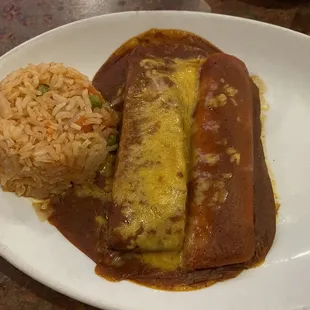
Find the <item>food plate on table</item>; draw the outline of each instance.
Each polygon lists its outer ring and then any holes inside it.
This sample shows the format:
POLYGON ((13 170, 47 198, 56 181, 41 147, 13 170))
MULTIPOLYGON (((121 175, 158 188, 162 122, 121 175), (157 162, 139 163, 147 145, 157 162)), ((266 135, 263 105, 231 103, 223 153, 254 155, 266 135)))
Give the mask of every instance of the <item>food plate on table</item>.
POLYGON ((249 308, 254 309, 299 309, 310 304, 307 292, 307 276, 309 272, 309 247, 305 236, 309 230, 310 212, 307 205, 310 140, 308 136, 309 61, 310 41, 308 37, 279 27, 238 18, 209 14, 182 12, 130 12, 87 19, 53 30, 21 45, 1 58, 0 111, 1 186, 0 254, 21 270, 43 283, 65 294, 98 307, 110 309, 187 309, 193 306, 197 309, 249 308))

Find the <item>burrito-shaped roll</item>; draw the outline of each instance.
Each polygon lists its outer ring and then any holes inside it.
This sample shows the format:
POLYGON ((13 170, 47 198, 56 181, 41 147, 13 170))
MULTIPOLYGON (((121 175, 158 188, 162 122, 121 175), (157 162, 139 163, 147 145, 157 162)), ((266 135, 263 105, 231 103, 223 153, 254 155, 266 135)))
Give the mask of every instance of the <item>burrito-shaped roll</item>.
POLYGON ((187 186, 187 165, 189 133, 193 113, 197 98, 198 70, 202 60, 187 60, 151 57, 144 59, 138 49, 136 56, 131 58, 127 79, 121 138, 112 192, 113 204, 109 217, 109 238, 110 248, 129 251, 133 250, 142 252, 151 251, 179 251, 183 245, 186 214, 187 186))
POLYGON ((192 164, 191 179, 189 189, 189 198, 187 228, 182 261, 183 267, 189 270, 222 266, 244 262, 252 258, 254 250, 253 195, 253 103, 250 78, 244 63, 235 57, 220 53, 211 55, 202 67, 200 79, 200 92, 194 120, 192 142, 192 164))

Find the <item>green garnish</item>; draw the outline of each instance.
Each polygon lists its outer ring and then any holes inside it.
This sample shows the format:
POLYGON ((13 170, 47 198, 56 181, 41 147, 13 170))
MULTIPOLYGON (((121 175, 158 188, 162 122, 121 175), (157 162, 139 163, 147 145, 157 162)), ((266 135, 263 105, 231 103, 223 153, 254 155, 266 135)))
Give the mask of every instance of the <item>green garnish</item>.
POLYGON ((112 134, 108 136, 107 141, 108 146, 111 146, 117 144, 118 140, 118 138, 116 134, 112 134))
POLYGON ((105 162, 101 167, 100 169, 100 173, 103 177, 108 178, 113 176, 114 172, 114 168, 115 158, 116 156, 112 154, 109 154, 105 162))
POLYGON ((98 95, 89 95, 89 98, 93 109, 96 108, 102 108, 102 101, 98 95))
POLYGON ((37 88, 42 94, 42 95, 47 92, 49 91, 49 85, 45 84, 39 84, 37 88))
POLYGON ((107 163, 112 164, 115 162, 115 158, 116 156, 112 154, 108 154, 106 161, 107 163))

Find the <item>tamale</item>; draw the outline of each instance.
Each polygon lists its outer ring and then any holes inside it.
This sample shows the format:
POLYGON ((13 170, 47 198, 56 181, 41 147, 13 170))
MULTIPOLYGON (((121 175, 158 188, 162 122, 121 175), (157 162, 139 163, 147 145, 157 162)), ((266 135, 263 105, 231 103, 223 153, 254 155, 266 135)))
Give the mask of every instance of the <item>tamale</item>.
POLYGON ((185 243, 183 254, 183 266, 189 270, 214 267, 244 262, 252 258, 254 251, 253 186, 253 102, 251 80, 244 64, 235 57, 221 53, 211 55, 202 67, 200 79, 200 90, 193 128, 192 145, 192 167, 189 194, 188 218, 185 243))
POLYGON ((187 186, 187 172, 189 132, 191 125, 192 114, 196 101, 198 77, 198 70, 201 60, 160 59, 155 57, 141 58, 141 53, 137 52, 137 57, 132 57, 128 73, 126 94, 123 115, 122 132, 112 193, 114 205, 109 216, 109 240, 111 248, 121 250, 156 251, 176 251, 181 249, 183 243, 186 212, 187 186))

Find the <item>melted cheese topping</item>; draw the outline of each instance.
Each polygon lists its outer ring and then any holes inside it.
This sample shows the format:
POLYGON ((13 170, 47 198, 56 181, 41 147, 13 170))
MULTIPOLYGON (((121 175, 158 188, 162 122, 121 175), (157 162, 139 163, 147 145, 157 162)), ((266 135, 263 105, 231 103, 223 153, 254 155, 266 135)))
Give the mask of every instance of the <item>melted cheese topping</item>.
POLYGON ((144 263, 153 267, 158 268, 161 270, 171 271, 177 269, 180 265, 181 260, 181 256, 180 252, 163 252, 159 253, 144 253, 139 256, 139 257, 144 263))
POLYGON ((117 233, 124 240, 130 240, 126 246, 127 250, 137 247, 141 250, 177 250, 181 248, 183 243, 185 222, 187 190, 187 165, 189 161, 189 141, 192 122, 192 116, 197 100, 198 78, 198 72, 201 60, 170 60, 169 70, 163 69, 163 60, 148 59, 141 62, 141 66, 146 70, 144 82, 135 84, 129 89, 124 114, 124 125, 129 118, 136 126, 137 139, 126 145, 120 145, 119 158, 124 160, 120 160, 113 185, 113 200, 117 208, 121 208, 122 214, 127 221, 114 228, 113 233, 117 233))

